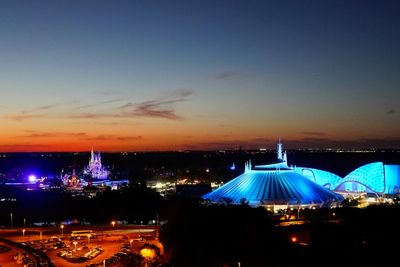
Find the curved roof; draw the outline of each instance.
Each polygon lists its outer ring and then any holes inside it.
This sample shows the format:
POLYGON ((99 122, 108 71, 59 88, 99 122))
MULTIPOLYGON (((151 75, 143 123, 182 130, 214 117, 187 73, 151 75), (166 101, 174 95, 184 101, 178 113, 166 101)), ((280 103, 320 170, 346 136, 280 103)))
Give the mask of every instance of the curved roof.
POLYGON ((367 164, 360 167, 353 171, 342 179, 334 188, 335 191, 363 191, 379 193, 385 193, 385 183, 384 166, 382 162, 375 162, 373 163, 367 164), (354 185, 346 188, 345 184, 354 185), (355 189, 354 190, 355 185, 360 185, 355 189))
POLYGON ((274 204, 276 205, 287 204, 291 205, 308 204, 321 204, 339 201, 343 199, 341 196, 319 185, 302 175, 297 173, 292 170, 247 170, 241 175, 215 190, 202 197, 213 202, 220 202, 228 199, 234 203, 239 203, 244 199, 248 201, 250 205, 258 205, 263 204, 270 205, 274 204))
POLYGON ((339 176, 333 173, 326 171, 318 169, 305 167, 296 167, 295 166, 294 171, 310 179, 314 182, 326 188, 328 188, 332 190, 337 187, 337 185, 341 182, 342 178, 339 176))

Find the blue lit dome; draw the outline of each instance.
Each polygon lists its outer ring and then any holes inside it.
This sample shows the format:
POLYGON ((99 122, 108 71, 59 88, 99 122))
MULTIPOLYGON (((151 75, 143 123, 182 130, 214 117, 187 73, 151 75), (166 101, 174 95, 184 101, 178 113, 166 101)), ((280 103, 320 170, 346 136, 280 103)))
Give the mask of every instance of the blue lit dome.
POLYGON ((212 202, 231 202, 235 205, 245 201, 254 206, 262 205, 262 206, 285 205, 297 206, 301 205, 310 206, 317 206, 328 205, 342 201, 343 197, 316 183, 310 179, 296 172, 287 166, 286 153, 282 153, 281 144, 278 144, 278 162, 273 164, 255 166, 253 169, 250 163, 246 164, 244 173, 217 189, 203 196, 203 198, 212 202))
POLYGON ((248 201, 250 205, 322 205, 326 203, 340 202, 343 198, 339 195, 315 183, 309 179, 291 170, 277 170, 273 171, 257 170, 249 170, 217 189, 202 197, 213 202, 221 202, 229 200, 237 204, 244 200, 248 201))

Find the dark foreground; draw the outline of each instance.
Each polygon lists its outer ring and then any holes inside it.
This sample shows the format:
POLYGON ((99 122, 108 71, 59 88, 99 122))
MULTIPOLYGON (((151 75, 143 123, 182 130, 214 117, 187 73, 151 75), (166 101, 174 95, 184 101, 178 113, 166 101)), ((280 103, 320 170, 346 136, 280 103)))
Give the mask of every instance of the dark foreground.
POLYGON ((344 208, 333 210, 324 209, 318 210, 304 210, 299 214, 309 222, 301 225, 283 226, 276 226, 282 221, 274 221, 281 216, 272 216, 264 208, 251 208, 247 206, 204 206, 191 203, 182 203, 170 212, 169 223, 162 229, 160 237, 170 258, 171 266, 331 266, 335 265, 346 266, 398 266, 400 262, 400 256, 398 250, 400 242, 400 233, 398 229, 400 225, 400 206, 375 206, 364 209, 344 208))

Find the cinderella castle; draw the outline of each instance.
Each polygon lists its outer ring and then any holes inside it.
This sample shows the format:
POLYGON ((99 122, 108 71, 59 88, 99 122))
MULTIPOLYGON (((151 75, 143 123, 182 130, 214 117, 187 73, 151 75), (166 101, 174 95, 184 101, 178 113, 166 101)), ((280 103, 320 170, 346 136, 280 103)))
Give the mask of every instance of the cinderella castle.
POLYGON ((100 152, 94 152, 92 147, 91 151, 91 155, 88 166, 84 169, 84 174, 87 175, 91 176, 92 179, 97 180, 103 180, 108 178, 109 172, 109 171, 105 169, 102 165, 100 152))

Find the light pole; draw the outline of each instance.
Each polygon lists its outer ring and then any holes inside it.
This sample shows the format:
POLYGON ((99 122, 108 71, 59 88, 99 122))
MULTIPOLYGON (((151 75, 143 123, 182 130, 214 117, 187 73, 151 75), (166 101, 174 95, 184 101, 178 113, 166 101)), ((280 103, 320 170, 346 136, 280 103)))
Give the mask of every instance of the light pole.
POLYGON ((131 238, 130 243, 130 248, 132 249, 133 238, 132 240, 131 238))
POLYGON ((24 237, 26 229, 23 229, 22 232, 23 236, 23 240, 24 242, 24 237))
POLYGON ((26 224, 26 220, 27 219, 23 218, 23 225, 25 228, 26 224))
POLYGON ((62 224, 60 225, 61 231, 61 236, 63 239, 63 233, 64 225, 62 224))
POLYGON ((13 215, 14 214, 10 213, 10 223, 11 229, 13 226, 13 215))
POLYGON ((114 221, 111 222, 113 229, 114 229, 116 222, 114 221))

